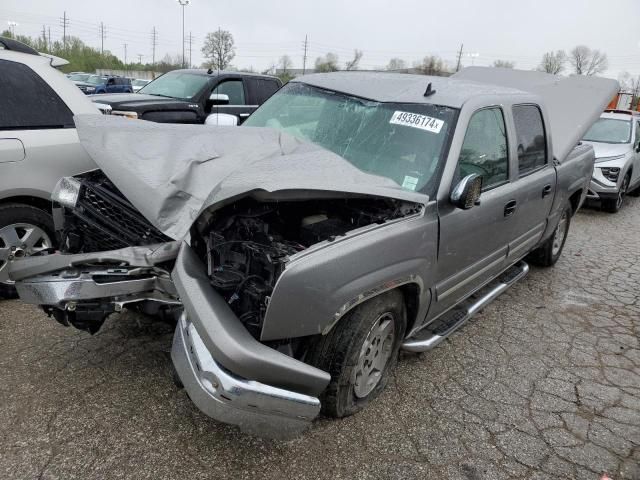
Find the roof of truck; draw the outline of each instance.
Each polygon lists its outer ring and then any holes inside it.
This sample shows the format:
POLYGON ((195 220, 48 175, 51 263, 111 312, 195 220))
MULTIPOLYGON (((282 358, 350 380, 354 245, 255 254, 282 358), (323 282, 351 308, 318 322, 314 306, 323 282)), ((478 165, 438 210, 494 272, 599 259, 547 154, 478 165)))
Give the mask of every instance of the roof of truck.
POLYGON ((468 100, 479 95, 529 95, 521 90, 449 77, 429 76, 414 74, 350 71, 328 73, 312 74, 296 78, 292 82, 300 82, 326 89, 336 91, 379 102, 408 103, 427 103, 459 108, 468 100), (432 86, 433 94, 425 97, 425 92, 430 82, 432 86))

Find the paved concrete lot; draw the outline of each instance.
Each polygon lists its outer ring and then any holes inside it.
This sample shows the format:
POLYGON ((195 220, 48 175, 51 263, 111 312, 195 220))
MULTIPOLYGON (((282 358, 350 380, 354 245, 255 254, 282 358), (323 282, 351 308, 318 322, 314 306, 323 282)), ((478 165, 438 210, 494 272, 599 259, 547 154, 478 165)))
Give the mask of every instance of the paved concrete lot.
POLYGON ((95 337, 57 324, 39 311, 15 301, 0 302, 0 478, 7 479, 133 478, 137 479, 272 478, 313 478, 544 479, 599 479, 604 472, 614 479, 640 479, 640 199, 632 199, 617 216, 586 209, 575 217, 563 258, 553 270, 532 269, 530 275, 434 351, 418 356, 404 356, 389 390, 364 413, 339 421, 322 419, 301 439, 282 443, 247 437, 202 415, 172 382, 170 372, 171 327, 129 313, 112 317, 95 337))

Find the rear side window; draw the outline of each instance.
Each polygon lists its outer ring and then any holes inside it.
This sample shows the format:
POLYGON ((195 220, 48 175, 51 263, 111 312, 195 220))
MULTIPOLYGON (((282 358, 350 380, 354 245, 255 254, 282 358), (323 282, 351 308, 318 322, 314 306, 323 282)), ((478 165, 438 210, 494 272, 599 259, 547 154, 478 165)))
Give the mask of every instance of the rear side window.
POLYGON ((228 80, 221 83, 213 90, 212 94, 223 94, 229 96, 229 105, 245 105, 244 87, 242 80, 228 80))
POLYGON ((503 113, 499 107, 481 109, 472 115, 469 123, 460 154, 457 176, 460 180, 470 174, 479 174, 483 179, 483 191, 508 182, 508 154, 506 130, 503 113))
POLYGON ((526 175, 546 165, 547 161, 546 141, 543 121, 540 109, 534 105, 517 105, 513 107, 513 114, 516 131, 519 172, 520 176, 526 175))
POLYGON ((279 89, 279 85, 277 81, 273 80, 265 79, 257 79, 257 103, 262 104, 270 97, 279 89))
POLYGON ((66 105, 41 77, 25 65, 5 60, 0 60, 0 130, 7 130, 47 128, 74 128, 73 114, 66 105))

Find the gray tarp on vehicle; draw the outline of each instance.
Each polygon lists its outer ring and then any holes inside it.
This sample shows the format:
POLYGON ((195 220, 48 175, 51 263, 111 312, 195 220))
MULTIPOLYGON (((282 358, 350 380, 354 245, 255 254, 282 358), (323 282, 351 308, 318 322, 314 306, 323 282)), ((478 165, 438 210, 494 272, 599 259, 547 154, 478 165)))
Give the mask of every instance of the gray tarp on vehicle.
POLYGON ((94 161, 137 209, 155 226, 168 236, 175 239, 184 238, 201 210, 215 204, 220 204, 251 192, 279 192, 284 199, 289 194, 295 194, 296 198, 327 195, 335 196, 336 192, 388 197, 425 204, 429 199, 426 195, 405 190, 391 180, 363 172, 339 156, 323 148, 268 128, 218 127, 214 126, 162 124, 107 116, 83 115, 74 117, 81 143, 94 161))
POLYGON ((450 77, 453 78, 513 88, 539 95, 542 99, 549 118, 549 125, 552 135, 553 153, 557 160, 562 162, 583 137, 619 90, 618 82, 612 79, 574 75, 567 77, 538 72, 499 68, 477 67, 468 67, 450 77))

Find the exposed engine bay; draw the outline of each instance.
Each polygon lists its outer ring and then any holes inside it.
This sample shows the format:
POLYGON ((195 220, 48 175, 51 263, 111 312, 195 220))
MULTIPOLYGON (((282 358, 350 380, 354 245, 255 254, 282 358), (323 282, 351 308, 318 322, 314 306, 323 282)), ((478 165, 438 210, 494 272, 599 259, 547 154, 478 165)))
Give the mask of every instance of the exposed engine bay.
POLYGON ((259 337, 269 300, 277 281, 291 257, 313 245, 326 241, 331 242, 353 230, 373 224, 380 224, 418 212, 421 206, 396 200, 380 198, 347 198, 280 202, 261 202, 251 199, 245 199, 211 213, 205 212, 192 228, 192 245, 206 264, 211 284, 225 299, 243 324, 255 337, 259 337))

